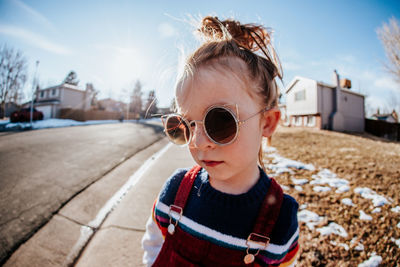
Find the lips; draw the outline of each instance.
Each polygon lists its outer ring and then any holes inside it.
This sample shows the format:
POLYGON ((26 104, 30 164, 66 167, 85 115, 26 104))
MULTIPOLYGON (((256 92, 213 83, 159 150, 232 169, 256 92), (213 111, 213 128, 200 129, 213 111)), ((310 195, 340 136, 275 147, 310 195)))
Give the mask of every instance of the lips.
POLYGON ((218 161, 206 160, 202 160, 203 163, 208 167, 214 167, 223 163, 223 161, 218 161))

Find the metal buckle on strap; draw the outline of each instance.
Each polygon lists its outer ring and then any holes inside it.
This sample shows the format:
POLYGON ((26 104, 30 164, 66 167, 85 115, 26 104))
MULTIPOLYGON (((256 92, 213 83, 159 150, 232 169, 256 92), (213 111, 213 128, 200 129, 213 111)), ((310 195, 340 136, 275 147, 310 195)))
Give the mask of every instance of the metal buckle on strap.
POLYGON ((168 232, 172 235, 174 234, 175 230, 175 228, 182 217, 183 211, 184 210, 180 207, 172 204, 173 205, 170 205, 168 214, 170 219, 169 220, 168 232), (173 218, 172 216, 172 212, 173 212, 179 215, 178 220, 177 218, 173 224, 172 220, 173 218))
POLYGON ((258 245, 263 246, 263 248, 261 249, 265 250, 268 245, 270 241, 270 238, 265 236, 254 233, 251 233, 248 237, 246 241, 246 245, 247 247, 246 251, 246 255, 244 258, 244 260, 245 264, 249 264, 253 262, 254 262, 255 258, 259 253, 261 248, 257 249, 257 252, 254 254, 249 253, 250 247, 249 242, 252 242, 257 244, 258 245))

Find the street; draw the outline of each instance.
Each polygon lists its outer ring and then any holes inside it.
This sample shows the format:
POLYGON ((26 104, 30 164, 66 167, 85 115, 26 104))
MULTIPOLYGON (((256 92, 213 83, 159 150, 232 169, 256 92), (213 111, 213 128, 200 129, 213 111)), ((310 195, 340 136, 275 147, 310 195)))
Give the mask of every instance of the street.
POLYGON ((111 124, 50 129, 22 132, 0 136, 0 242, 1 246, 0 255, 0 263, 4 261, 15 248, 30 237, 42 226, 62 207, 77 194, 102 177, 121 163, 161 138, 163 134, 160 126, 147 124, 122 123, 120 124, 111 124))

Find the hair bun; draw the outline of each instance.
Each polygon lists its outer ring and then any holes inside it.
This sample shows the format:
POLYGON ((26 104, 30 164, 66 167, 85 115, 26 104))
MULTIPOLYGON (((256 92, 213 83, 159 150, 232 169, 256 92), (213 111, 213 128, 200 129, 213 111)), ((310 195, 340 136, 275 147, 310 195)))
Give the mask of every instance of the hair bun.
POLYGON ((241 46, 254 52, 260 49, 260 46, 266 46, 270 43, 270 39, 271 31, 261 25, 251 24, 242 24, 238 21, 233 20, 229 19, 221 21, 216 17, 208 16, 203 19, 199 31, 203 34, 206 39, 212 41, 225 40, 229 40, 233 39, 241 46))
POLYGON ((233 40, 240 46, 253 52, 260 51, 265 55, 267 59, 274 63, 277 68, 278 73, 275 74, 281 78, 282 78, 282 72, 279 60, 271 43, 272 30, 261 25, 255 24, 242 24, 238 21, 228 19, 221 21, 217 17, 209 16, 204 17, 198 30, 204 36, 207 41, 228 41, 233 40))

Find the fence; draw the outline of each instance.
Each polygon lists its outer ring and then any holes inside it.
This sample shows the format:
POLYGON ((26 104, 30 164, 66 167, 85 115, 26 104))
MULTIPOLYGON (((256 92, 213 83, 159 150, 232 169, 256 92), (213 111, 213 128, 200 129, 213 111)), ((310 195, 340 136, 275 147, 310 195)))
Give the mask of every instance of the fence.
POLYGON ((400 141, 400 123, 390 123, 385 121, 377 120, 365 119, 365 132, 371 133, 371 134, 391 140, 396 141, 400 141))
POLYGON ((89 110, 85 111, 80 109, 61 109, 60 111, 59 118, 64 119, 70 119, 78 121, 97 120, 108 120, 131 119, 138 119, 138 115, 134 113, 129 113, 113 112, 101 110, 89 110))

